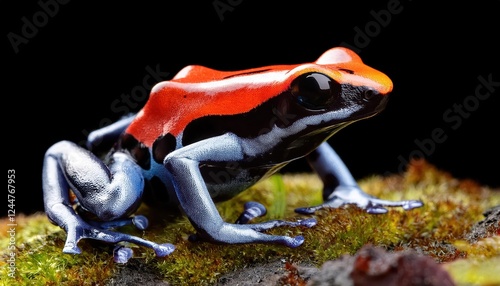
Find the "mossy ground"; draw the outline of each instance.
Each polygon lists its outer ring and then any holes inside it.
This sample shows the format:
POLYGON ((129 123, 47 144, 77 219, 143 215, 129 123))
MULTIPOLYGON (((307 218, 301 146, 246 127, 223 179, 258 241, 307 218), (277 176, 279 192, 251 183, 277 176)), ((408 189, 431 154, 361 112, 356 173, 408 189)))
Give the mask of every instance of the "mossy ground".
MULTIPOLYGON (((150 219, 151 228, 143 232, 127 227, 121 230, 158 242, 169 242, 176 245, 176 250, 168 257, 156 258, 150 249, 129 245, 134 251, 134 256, 129 263, 139 264, 159 278, 175 285, 203 285, 215 283, 221 275, 251 265, 279 260, 317 265, 345 254, 354 254, 364 245, 369 243, 395 251, 411 248, 431 257, 443 264, 459 285, 499 285, 500 281, 498 277, 500 261, 500 241, 498 225, 489 231, 488 236, 472 244, 466 242, 465 235, 475 223, 483 219, 483 211, 500 204, 500 193, 469 180, 458 180, 423 161, 414 161, 404 174, 384 177, 374 176, 360 180, 360 185, 369 194, 389 200, 420 199, 426 203, 422 208, 406 211, 396 208, 383 215, 370 215, 353 206, 320 211, 314 215, 319 222, 314 228, 284 228, 274 229, 269 233, 305 236, 305 244, 295 249, 273 245, 218 245, 207 243, 191 243, 186 238, 195 231, 186 218, 175 214, 162 213, 143 207, 139 211, 150 219)), ((43 213, 27 216, 17 215, 15 262, 15 278, 8 277, 9 228, 7 218, 0 219, 0 285, 105 285, 125 267, 113 262, 111 246, 83 239, 79 244, 83 252, 80 256, 61 253, 66 236, 63 230, 50 224, 43 213)), ((275 219, 294 220, 305 217, 292 212, 297 207, 313 205, 321 202, 321 181, 313 174, 295 174, 291 175, 277 175, 258 184, 232 200, 217 205, 221 215, 228 221, 234 221, 240 213, 245 202, 250 200, 262 202, 268 209, 268 214, 256 221, 275 219)))

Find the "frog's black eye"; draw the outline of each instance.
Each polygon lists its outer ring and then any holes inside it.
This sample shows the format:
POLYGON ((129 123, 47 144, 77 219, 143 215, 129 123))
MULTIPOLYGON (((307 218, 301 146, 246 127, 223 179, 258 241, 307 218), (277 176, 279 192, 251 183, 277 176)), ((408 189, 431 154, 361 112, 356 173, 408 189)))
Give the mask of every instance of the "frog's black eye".
POLYGON ((310 110, 320 110, 325 109, 333 103, 340 95, 342 90, 340 84, 324 74, 318 73, 308 73, 300 76, 291 83, 291 92, 299 104, 310 110))

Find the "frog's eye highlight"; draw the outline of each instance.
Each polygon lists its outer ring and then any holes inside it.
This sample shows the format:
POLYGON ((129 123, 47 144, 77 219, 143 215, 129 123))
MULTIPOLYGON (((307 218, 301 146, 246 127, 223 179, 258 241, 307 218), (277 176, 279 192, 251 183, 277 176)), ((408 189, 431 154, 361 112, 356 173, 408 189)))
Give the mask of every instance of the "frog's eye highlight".
POLYGON ((325 109, 332 104, 341 93, 341 85, 329 77, 321 73, 308 73, 300 76, 293 81, 291 85, 291 93, 296 99, 298 104, 299 104, 310 110, 320 110, 325 109))

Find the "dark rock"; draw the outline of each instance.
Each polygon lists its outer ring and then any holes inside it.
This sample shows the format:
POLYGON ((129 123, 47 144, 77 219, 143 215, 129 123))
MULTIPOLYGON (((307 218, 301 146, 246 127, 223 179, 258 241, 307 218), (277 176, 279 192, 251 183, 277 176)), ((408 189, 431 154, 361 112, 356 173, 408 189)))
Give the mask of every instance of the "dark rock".
POLYGON ((480 239, 494 235, 500 235, 500 205, 492 208, 483 213, 485 219, 475 224, 472 228, 469 233, 466 234, 465 239, 470 243, 475 243, 480 239))
POLYGON ((313 286, 334 285, 351 285, 355 286, 362 285, 371 285, 375 286, 380 285, 389 286, 393 285, 402 286, 434 285, 447 286, 455 285, 448 273, 430 257, 420 255, 412 251, 405 251, 393 253, 386 252, 384 249, 367 245, 362 248, 354 257, 349 256, 345 256, 338 260, 326 262, 322 267, 320 272, 316 275, 312 277, 307 285, 313 286))
POLYGON ((155 285, 166 286, 171 285, 161 279, 161 275, 153 269, 149 268, 142 263, 137 260, 130 260, 127 264, 121 265, 119 267, 118 273, 114 277, 107 281, 106 285, 132 285, 151 286, 155 285))
POLYGON ((296 265, 280 260, 267 263, 253 265, 245 268, 222 276, 216 285, 219 286, 226 285, 251 286, 255 285, 264 286, 289 285, 302 285, 312 276, 318 273, 319 269, 305 264, 301 265, 296 265))

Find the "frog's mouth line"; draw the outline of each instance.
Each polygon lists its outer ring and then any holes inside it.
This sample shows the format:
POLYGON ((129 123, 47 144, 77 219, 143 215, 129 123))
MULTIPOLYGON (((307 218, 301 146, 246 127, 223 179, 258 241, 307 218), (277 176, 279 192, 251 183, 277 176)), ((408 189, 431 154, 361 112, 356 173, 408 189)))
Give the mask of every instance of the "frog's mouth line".
POLYGON ((328 138, 330 137, 348 125, 356 121, 358 120, 355 120, 355 121, 343 122, 331 125, 329 124, 326 126, 322 128, 317 128, 314 130, 303 135, 304 138, 316 137, 322 134, 323 134, 323 136, 328 138))

